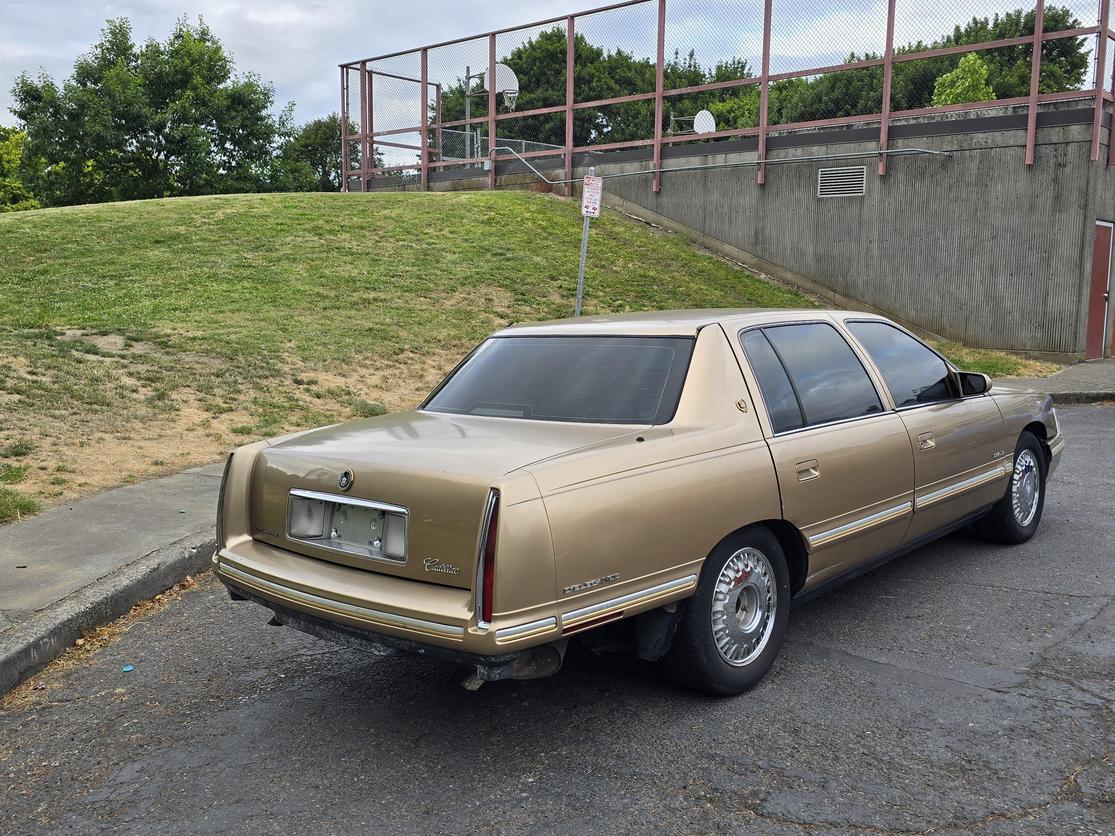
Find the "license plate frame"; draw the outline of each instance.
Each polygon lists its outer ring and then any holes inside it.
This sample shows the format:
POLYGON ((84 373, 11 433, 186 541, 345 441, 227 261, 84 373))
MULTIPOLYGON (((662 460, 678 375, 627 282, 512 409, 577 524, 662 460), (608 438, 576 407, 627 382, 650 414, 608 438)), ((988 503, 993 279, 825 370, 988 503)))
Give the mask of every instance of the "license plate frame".
POLYGON ((352 557, 382 561, 398 565, 405 564, 408 547, 409 510, 402 506, 360 498, 300 489, 291 489, 288 498, 286 536, 292 541, 352 557), (293 531, 296 507, 296 503, 316 503, 320 505, 322 521, 320 536, 297 535, 293 531), (402 518, 402 557, 390 556, 387 552, 387 528, 396 524, 391 517, 402 518), (374 543, 379 538, 379 547, 374 543))

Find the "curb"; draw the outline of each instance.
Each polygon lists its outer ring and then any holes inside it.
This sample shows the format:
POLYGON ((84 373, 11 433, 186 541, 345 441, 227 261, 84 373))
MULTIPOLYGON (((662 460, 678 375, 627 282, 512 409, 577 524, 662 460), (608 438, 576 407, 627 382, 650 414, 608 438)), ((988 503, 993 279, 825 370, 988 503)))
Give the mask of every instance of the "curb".
POLYGON ((1093 392, 1078 392, 1050 393, 1053 399, 1054 405, 1067 405, 1097 403, 1108 401, 1115 401, 1115 391, 1110 391, 1102 392, 1097 391, 1093 392))
POLYGON ((215 549, 213 528, 206 528, 150 553, 96 581, 18 623, 0 635, 0 695, 40 670, 63 653, 87 632, 110 622, 129 611, 133 606, 162 592, 184 579, 187 575, 196 574, 208 568, 215 549))

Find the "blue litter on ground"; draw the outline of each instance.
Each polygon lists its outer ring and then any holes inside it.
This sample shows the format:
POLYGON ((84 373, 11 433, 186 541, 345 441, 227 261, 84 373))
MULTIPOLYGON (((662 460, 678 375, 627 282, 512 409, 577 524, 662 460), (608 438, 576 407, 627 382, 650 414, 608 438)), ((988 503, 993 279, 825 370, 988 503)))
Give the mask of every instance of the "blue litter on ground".
POLYGON ((130 672, 134 670, 134 666, 131 664, 127 664, 122 667, 122 672, 126 673, 130 672))

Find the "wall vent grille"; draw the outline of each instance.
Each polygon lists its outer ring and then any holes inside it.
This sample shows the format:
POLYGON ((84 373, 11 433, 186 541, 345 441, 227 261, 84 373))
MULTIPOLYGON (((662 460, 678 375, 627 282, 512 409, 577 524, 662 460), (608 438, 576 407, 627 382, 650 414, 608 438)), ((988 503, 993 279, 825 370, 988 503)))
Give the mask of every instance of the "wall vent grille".
POLYGON ((827 168, 818 170, 817 191, 817 198, 842 197, 861 197, 865 195, 867 175, 867 167, 863 166, 853 167, 827 168))

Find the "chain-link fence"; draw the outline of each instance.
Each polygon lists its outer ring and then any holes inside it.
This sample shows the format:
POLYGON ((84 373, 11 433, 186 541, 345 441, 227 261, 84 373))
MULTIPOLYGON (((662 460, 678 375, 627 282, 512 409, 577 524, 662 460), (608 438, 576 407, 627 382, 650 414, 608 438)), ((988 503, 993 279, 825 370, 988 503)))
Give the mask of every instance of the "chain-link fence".
POLYGON ((1111 0, 828 0, 635 0, 599 9, 342 66, 345 183, 349 189, 366 188, 369 177, 414 177, 425 186, 431 174, 451 168, 482 168, 489 158, 511 159, 506 147, 527 158, 562 154, 570 174, 574 153, 652 146, 657 161, 664 145, 759 135, 762 156, 767 132, 850 122, 881 123, 880 148, 885 151, 888 120, 930 112, 1091 99, 1100 124, 1103 94, 1112 89, 1115 44, 1105 32, 1111 0))

